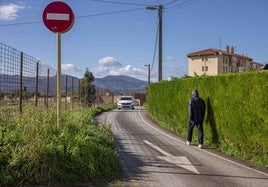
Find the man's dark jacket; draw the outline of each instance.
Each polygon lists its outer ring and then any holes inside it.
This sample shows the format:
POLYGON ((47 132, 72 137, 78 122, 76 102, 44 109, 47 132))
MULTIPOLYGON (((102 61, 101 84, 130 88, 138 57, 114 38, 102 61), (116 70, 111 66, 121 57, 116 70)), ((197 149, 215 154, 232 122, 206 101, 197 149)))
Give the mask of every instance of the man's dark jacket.
POLYGON ((205 103, 203 99, 202 99, 198 96, 193 96, 189 101, 188 109, 189 119, 190 122, 198 122, 196 121, 202 122, 204 121, 205 111, 205 103))

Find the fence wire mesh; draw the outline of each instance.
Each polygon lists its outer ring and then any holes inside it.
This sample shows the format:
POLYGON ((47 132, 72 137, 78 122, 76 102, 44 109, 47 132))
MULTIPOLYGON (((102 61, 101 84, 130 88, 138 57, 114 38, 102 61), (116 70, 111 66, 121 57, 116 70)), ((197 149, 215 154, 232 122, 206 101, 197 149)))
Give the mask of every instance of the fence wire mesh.
MULTIPOLYGON (((56 102, 56 70, 44 64, 37 59, 5 44, 0 43, 0 108, 11 107, 22 112, 23 108, 27 106, 44 107, 49 108, 55 106, 56 102)), ((69 75, 62 75, 61 79, 62 101, 65 102, 65 108, 70 107, 74 107, 78 106, 78 99, 79 78, 69 75)))

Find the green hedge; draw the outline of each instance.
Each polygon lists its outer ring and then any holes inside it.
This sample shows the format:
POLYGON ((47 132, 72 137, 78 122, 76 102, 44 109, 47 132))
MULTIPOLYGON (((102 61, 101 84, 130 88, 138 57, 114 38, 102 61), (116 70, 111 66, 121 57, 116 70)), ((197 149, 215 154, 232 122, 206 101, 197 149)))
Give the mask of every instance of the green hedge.
MULTIPOLYGON (((268 167, 268 117, 267 113, 268 109, 268 71, 260 71, 258 72, 251 72, 218 76, 208 76, 185 78, 169 81, 164 81, 150 85, 148 89, 148 110, 151 116, 155 119, 162 125, 174 131, 182 136, 186 136, 188 123, 187 114, 187 105, 193 89, 198 89, 201 97, 205 100, 207 108, 204 125, 205 135, 205 144, 213 146, 229 154, 245 159, 250 160, 256 164, 268 167)), ((195 135, 195 141, 198 139, 195 135)))

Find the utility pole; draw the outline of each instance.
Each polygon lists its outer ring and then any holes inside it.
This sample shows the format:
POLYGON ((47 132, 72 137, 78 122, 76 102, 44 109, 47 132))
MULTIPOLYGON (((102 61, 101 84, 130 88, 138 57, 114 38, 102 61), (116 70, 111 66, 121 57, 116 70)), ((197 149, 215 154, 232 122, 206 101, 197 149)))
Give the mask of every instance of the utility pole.
POLYGON ((158 9, 158 13, 159 29, 159 45, 158 49, 159 47, 158 51, 159 49, 158 56, 159 54, 158 59, 158 63, 159 61, 158 67, 159 65, 158 70, 158 75, 159 73, 158 81, 161 81, 162 79, 162 12, 163 6, 161 5, 159 5, 158 9))
POLYGON ((143 66, 147 66, 148 68, 148 86, 150 83, 150 64, 146 65, 143 66))
POLYGON ((146 7, 146 10, 158 10, 158 81, 161 81, 162 79, 162 13, 163 5, 158 5, 160 6, 152 6, 146 7))

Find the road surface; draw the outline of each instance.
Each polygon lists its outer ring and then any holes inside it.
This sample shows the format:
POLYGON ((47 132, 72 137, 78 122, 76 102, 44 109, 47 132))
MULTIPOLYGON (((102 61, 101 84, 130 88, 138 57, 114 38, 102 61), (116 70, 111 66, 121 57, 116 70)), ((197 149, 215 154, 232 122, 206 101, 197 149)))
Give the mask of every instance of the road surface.
POLYGON ((138 107, 134 110, 113 110, 102 114, 96 117, 97 122, 104 124, 110 124, 116 139, 116 145, 122 164, 123 175, 121 180, 115 186, 163 187, 241 187, 268 187, 268 173, 266 169, 258 170, 246 165, 242 162, 225 156, 210 148, 198 149, 197 145, 189 146, 185 143, 185 139, 180 138, 173 133, 163 129, 156 124, 149 118, 145 109, 138 107))

